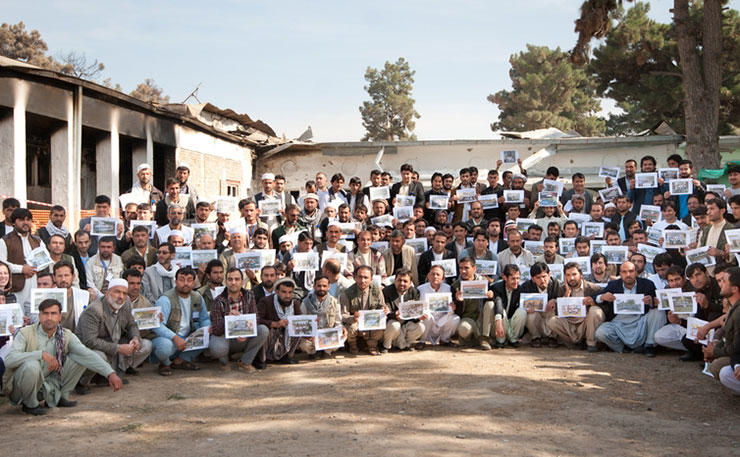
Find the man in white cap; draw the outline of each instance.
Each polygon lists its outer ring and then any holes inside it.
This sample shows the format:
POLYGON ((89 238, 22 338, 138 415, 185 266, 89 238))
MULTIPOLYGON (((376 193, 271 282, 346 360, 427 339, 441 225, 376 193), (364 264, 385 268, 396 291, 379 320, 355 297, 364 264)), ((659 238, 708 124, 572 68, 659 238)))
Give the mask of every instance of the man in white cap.
POLYGON ((317 251, 321 257, 325 251, 329 253, 347 253, 347 250, 345 246, 339 243, 342 233, 342 228, 339 222, 330 221, 327 226, 324 238, 326 241, 317 246, 317 251))
POLYGON ((187 183, 190 175, 190 165, 186 162, 182 161, 178 163, 176 171, 176 178, 180 184, 180 193, 182 194, 189 195, 191 200, 194 202, 197 202, 199 198, 198 190, 192 185, 187 183))
MULTIPOLYGON (((263 200, 280 200, 280 196, 274 191, 275 179, 275 175, 272 173, 263 173, 261 181, 263 191, 254 195, 254 200, 259 208, 259 202, 263 200)), ((283 217, 279 214, 275 215, 261 216, 261 218, 268 226, 270 231, 274 230, 280 223, 283 217)), ((285 208, 281 199, 281 211, 284 211, 285 208)))
POLYGON ((216 237, 216 248, 221 254, 228 243, 228 230, 226 224, 229 222, 231 213, 229 211, 224 205, 219 202, 216 206, 216 223, 218 231, 216 237))
POLYGON ((153 177, 151 166, 144 162, 137 167, 136 175, 138 179, 126 193, 129 193, 137 197, 137 202, 146 202, 155 207, 157 201, 164 199, 164 195, 162 191, 156 188, 152 183, 153 177))
MULTIPOLYGON (((132 315, 132 305, 128 296, 128 282, 123 279, 117 278, 110 281, 106 293, 88 306, 80 317, 76 332, 82 343, 108 362, 118 375, 128 374, 132 375, 137 373, 136 368, 144 362, 151 352, 152 345, 150 340, 141 340, 139 329, 132 315)), ((95 373, 88 370, 82 377, 76 390, 80 393, 89 393, 87 387, 95 373)), ((106 385, 108 380, 102 380, 106 385)))
POLYGON ((303 196, 303 204, 304 208, 300 211, 298 222, 304 227, 315 242, 320 242, 322 235, 318 227, 322 221, 326 216, 318 209, 319 201, 319 196, 314 193, 308 193, 303 196))
MULTIPOLYGON (((238 225, 230 229, 229 247, 220 255, 219 259, 223 266, 224 272, 232 268, 238 267, 238 263, 236 257, 237 254, 242 254, 248 252, 248 247, 249 239, 245 226, 238 225)), ((259 283, 254 272, 246 269, 244 277, 244 288, 250 291, 253 285, 259 283)))

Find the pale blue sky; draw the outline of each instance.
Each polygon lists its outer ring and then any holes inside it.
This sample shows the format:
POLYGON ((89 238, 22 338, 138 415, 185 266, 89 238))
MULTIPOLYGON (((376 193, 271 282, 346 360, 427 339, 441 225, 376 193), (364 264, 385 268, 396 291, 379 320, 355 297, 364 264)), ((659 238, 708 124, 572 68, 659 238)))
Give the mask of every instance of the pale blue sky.
MULTIPOLYGON (((497 118, 498 109, 485 99, 490 93, 510 87, 508 56, 524 49, 527 43, 570 49, 575 42, 574 21, 578 15, 579 0, 475 1, 394 1, 378 0, 369 4, 335 1, 284 1, 262 2, 224 0, 219 2, 171 1, 5 0, 1 21, 13 23, 23 20, 28 29, 39 29, 52 55, 74 50, 106 63, 103 78, 110 77, 128 92, 147 77, 153 78, 175 102, 181 102, 200 83, 199 99, 264 120, 278 133, 294 139, 310 124, 316 141, 357 141, 364 133, 358 108, 366 98, 364 72, 368 66, 381 67, 385 61, 405 57, 416 72, 413 94, 420 117, 415 130, 419 139, 483 139, 493 137, 489 124, 497 118)), ((654 18, 668 23, 672 0, 651 1, 654 18)), ((730 5, 736 9, 740 0, 732 0, 730 5)))

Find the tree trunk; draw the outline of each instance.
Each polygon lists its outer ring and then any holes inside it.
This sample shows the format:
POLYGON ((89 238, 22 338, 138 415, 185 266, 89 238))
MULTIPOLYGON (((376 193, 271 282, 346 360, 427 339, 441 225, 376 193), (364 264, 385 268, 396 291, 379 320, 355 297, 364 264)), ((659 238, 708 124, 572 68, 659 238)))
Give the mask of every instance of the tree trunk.
POLYGON ((721 81, 722 37, 722 0, 704 0, 702 29, 703 39, 701 45, 703 55, 699 55, 699 45, 693 31, 692 23, 689 14, 689 0, 674 0, 674 16, 675 30, 683 76, 686 143, 686 153, 697 171, 704 168, 719 168, 721 160, 719 149, 718 127, 719 117, 719 100, 721 81))

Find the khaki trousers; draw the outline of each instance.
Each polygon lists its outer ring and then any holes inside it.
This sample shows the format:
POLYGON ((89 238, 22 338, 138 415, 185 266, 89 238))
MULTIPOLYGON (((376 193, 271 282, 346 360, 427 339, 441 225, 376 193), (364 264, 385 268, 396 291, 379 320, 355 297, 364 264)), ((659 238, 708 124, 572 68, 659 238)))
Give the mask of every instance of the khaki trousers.
POLYGON ((368 348, 368 350, 377 348, 378 342, 382 339, 384 331, 382 330, 363 331, 359 331, 358 324, 355 322, 348 326, 345 326, 347 330, 347 341, 351 347, 356 347, 358 338, 365 340, 368 348))
POLYGON ((390 349, 394 346, 404 349, 419 342, 425 330, 423 322, 408 322, 404 324, 397 320, 389 320, 383 335, 383 348, 390 349))
POLYGON ((578 344, 585 339, 588 346, 596 346, 596 340, 595 335, 596 329, 604 322, 605 317, 602 309, 596 306, 591 306, 588 311, 586 318, 559 318, 555 316, 548 321, 547 325, 551 332, 567 344, 578 344))
POLYGON ((554 310, 549 312, 539 312, 527 313, 526 327, 531 335, 532 339, 537 338, 548 337, 552 334, 547 324, 548 320, 555 316, 554 310))

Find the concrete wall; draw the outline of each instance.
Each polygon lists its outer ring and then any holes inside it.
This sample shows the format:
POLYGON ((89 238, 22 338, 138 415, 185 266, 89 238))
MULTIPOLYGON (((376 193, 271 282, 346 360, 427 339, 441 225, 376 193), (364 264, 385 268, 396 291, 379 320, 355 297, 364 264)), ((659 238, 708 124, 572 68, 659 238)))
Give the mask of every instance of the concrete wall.
MULTIPOLYGON (((581 172, 587 176, 587 186, 603 187, 603 179, 597 178, 600 165, 623 167, 624 161, 632 157, 638 160, 645 155, 653 155, 661 166, 665 166, 665 159, 676 150, 676 143, 670 142, 658 144, 636 142, 628 145, 622 143, 549 145, 546 141, 512 140, 461 141, 448 142, 427 142, 397 143, 393 146, 386 146, 380 164, 383 169, 390 172, 398 180, 400 176, 400 166, 405 163, 412 164, 426 184, 434 172, 450 173, 457 177, 461 167, 476 166, 479 170, 479 180, 484 183, 488 168, 495 168, 502 151, 516 149, 531 177, 543 176, 548 167, 555 166, 559 168, 561 176, 569 180, 572 173, 581 172)), ((317 172, 322 171, 329 176, 339 172, 343 174, 347 183, 352 176, 358 176, 365 182, 369 180, 370 171, 376 168, 375 161, 380 145, 349 143, 326 143, 317 145, 315 150, 307 152, 294 152, 289 149, 266 159, 257 159, 255 178, 266 172, 280 173, 286 176, 289 190, 302 190, 306 180, 314 179, 317 172)), ((519 170, 516 166, 502 166, 500 172, 508 169, 519 170)))

